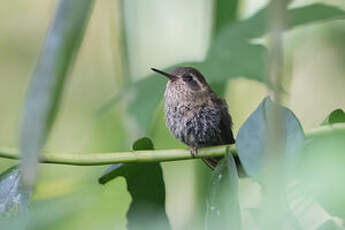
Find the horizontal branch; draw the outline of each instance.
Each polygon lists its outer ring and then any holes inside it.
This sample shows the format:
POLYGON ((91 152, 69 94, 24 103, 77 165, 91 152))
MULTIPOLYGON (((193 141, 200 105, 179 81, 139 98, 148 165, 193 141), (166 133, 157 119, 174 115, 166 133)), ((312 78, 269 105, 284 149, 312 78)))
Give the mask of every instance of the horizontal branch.
MULTIPOLYGON (((68 165, 102 165, 113 164, 123 162, 152 162, 171 161, 184 160, 198 158, 202 158, 222 156, 225 154, 227 146, 223 145, 221 146, 217 146, 199 149, 197 156, 193 158, 189 150, 183 149, 154 150, 140 151, 119 152, 111 153, 45 153, 41 155, 40 160, 41 163, 63 164, 68 165)), ((15 159, 20 159, 21 157, 17 150, 9 148, 0 148, 0 158, 15 159)), ((236 154, 236 151, 230 147, 230 151, 234 154, 236 154)))
MULTIPOLYGON (((134 151, 109 153, 45 153, 41 155, 40 160, 41 163, 63 164, 68 165, 102 165, 113 164, 123 162, 151 162, 172 161, 194 159, 191 155, 190 151, 185 149, 171 149, 167 150, 134 151)), ((345 124, 333 124, 335 125, 322 126, 312 130, 306 134, 307 139, 318 136, 325 135, 336 132, 341 132, 345 133, 345 124)), ((194 158, 202 158, 223 156, 225 153, 228 146, 225 145, 221 146, 217 146, 198 149, 198 155, 194 158)), ((20 159, 21 157, 18 151, 13 148, 0 148, 0 158, 15 159, 20 159)), ((235 145, 229 146, 229 147, 232 154, 236 155, 235 145)))

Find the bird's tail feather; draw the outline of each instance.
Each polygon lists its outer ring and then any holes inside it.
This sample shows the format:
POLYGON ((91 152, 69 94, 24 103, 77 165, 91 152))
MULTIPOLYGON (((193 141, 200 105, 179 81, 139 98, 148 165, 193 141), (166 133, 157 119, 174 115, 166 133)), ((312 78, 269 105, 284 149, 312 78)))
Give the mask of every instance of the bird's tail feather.
MULTIPOLYGON (((219 161, 223 159, 225 157, 214 157, 210 158, 204 158, 202 159, 207 166, 211 169, 214 170, 216 167, 219 161)), ((247 175, 242 165, 238 156, 239 155, 235 155, 234 158, 239 177, 247 177, 247 175)))
POLYGON ((207 166, 211 169, 214 170, 216 167, 218 163, 222 158, 223 160, 223 157, 214 157, 212 158, 204 158, 202 159, 207 166))

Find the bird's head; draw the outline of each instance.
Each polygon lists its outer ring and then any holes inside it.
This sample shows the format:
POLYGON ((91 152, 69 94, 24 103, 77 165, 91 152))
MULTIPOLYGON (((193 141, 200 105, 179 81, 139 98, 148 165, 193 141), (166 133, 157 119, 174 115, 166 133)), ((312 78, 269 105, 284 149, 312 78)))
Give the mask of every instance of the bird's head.
POLYGON ((162 71, 154 68, 152 68, 152 70, 166 77, 169 81, 167 85, 167 88, 175 88, 176 91, 179 92, 186 94, 193 95, 200 95, 209 92, 210 88, 208 84, 202 74, 196 69, 192 67, 178 67, 173 70, 171 74, 162 71))

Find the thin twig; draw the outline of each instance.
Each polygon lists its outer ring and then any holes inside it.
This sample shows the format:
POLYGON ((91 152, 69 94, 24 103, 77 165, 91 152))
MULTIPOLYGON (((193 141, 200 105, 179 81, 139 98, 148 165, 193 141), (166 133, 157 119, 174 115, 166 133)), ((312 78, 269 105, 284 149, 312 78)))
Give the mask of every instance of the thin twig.
MULTIPOLYGON (((46 153, 40 156, 40 163, 64 164, 67 165, 102 165, 113 164, 123 162, 153 162, 170 161, 185 160, 197 158, 213 157, 222 156, 226 153, 226 146, 216 146, 214 147, 204 148, 199 150, 197 157, 192 157, 190 151, 185 149, 152 150, 148 151, 133 151, 125 152, 103 153, 46 153)), ((15 159, 20 159, 21 157, 17 150, 13 148, 0 148, 0 158, 15 159)), ((236 152, 233 148, 231 153, 236 154, 236 152)))
MULTIPOLYGON (((172 161, 193 159, 189 150, 183 149, 170 149, 168 150, 138 151, 105 153, 44 153, 40 158, 40 162, 44 163, 85 166, 100 165, 105 165, 123 162, 149 162, 172 161)), ((345 124, 339 124, 341 123, 328 126, 322 126, 314 129, 307 133, 306 134, 306 138, 311 138, 335 132, 341 132, 345 133, 345 124)), ((198 155, 196 158, 223 156, 226 150, 226 146, 215 146, 213 147, 203 148, 198 151, 198 155)), ((0 147, 0 158, 19 160, 21 157, 17 149, 13 148, 0 147)), ((232 145, 230 149, 235 156, 237 153, 234 145, 232 145)))

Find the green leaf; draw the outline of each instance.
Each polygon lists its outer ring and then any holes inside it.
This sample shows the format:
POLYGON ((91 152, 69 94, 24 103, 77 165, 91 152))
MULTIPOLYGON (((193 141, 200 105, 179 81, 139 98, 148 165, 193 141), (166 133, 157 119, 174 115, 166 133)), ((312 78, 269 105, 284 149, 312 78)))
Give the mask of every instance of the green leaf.
MULTIPOLYGON (((111 166, 99 179, 100 184, 106 183, 110 180, 120 176, 125 177, 127 182, 127 188, 132 198, 131 204, 127 213, 127 220, 128 222, 127 229, 130 230, 170 229, 168 218, 165 211, 165 186, 162 173, 162 169, 159 163, 136 163, 132 164, 126 163, 122 163, 111 166)), ((136 141, 133 145, 133 150, 153 150, 153 142, 148 138, 144 137, 136 141)))
POLYGON ((306 145, 303 150, 303 155, 301 166, 298 173, 303 183, 307 189, 307 194, 317 200, 323 208, 324 207, 331 216, 337 216, 344 219, 345 217, 345 196, 344 198, 345 184, 344 178, 345 170, 344 166, 345 164, 345 129, 334 129, 333 131, 331 126, 329 132, 322 132, 309 138, 306 145))
POLYGON ((210 190, 208 198, 207 206, 206 223, 206 229, 232 229, 241 230, 241 215, 239 203, 238 198, 238 178, 235 160, 230 152, 228 152, 223 160, 219 162, 212 176, 210 190))
POLYGON ((236 20, 237 16, 238 2, 238 0, 228 0, 226 1, 215 1, 215 18, 214 29, 216 36, 223 28, 223 27, 236 20))
MULTIPOLYGON (((258 107, 249 117, 240 128, 238 133, 236 146, 239 158, 247 174, 255 179, 259 179, 264 167, 264 161, 266 158, 266 147, 268 132, 272 129, 271 114, 272 101, 267 96, 258 107)), ((304 132, 302 127, 295 115, 287 108, 279 105, 275 105, 280 109, 280 113, 282 117, 282 121, 281 122, 283 130, 281 143, 284 148, 280 151, 284 154, 284 162, 292 163, 295 159, 297 154, 300 150, 304 140, 304 132)))
POLYGON ((344 123, 345 121, 345 112, 341 109, 337 109, 333 111, 328 115, 328 117, 320 124, 323 125, 328 125, 336 123, 344 123))
MULTIPOLYGON (((210 45, 209 51, 204 62, 184 62, 164 70, 169 72, 176 66, 193 66, 200 70, 211 85, 224 85, 218 90, 223 91, 226 81, 233 78, 243 77, 261 82, 265 81, 266 70, 268 54, 267 49, 262 45, 252 43, 251 39, 260 38, 269 32, 269 5, 259 11, 248 19, 237 21, 230 20, 232 12, 229 8, 233 1, 217 1, 218 6, 216 10, 221 11, 223 16, 216 17, 216 35, 210 45), (229 15, 226 15, 228 11, 229 15)), ((139 126, 146 134, 151 126, 153 114, 157 105, 163 97, 163 94, 165 82, 162 78, 155 75, 150 76, 137 82, 133 86, 134 98, 129 107, 129 111, 138 122, 139 126)), ((289 30, 301 25, 303 25, 345 18, 345 12, 338 8, 322 4, 312 4, 306 6, 288 9, 287 15, 288 19, 288 26, 284 29, 289 30)))
POLYGON ((69 222, 81 214, 86 209, 90 209, 90 208, 94 202, 95 196, 94 198, 95 193, 92 193, 93 188, 88 188, 85 192, 85 186, 84 188, 76 191, 72 193, 61 196, 55 196, 50 198, 42 199, 36 199, 30 202, 30 213, 29 218, 23 215, 19 215, 9 218, 0 219, 0 229, 13 230, 39 230, 54 229, 58 226, 61 230, 61 226, 68 225, 69 222))
POLYGON ((46 140, 55 119, 57 113, 65 82, 68 72, 71 68, 79 48, 93 3, 93 0, 59 0, 58 7, 55 18, 52 24, 42 49, 41 55, 34 72, 27 95, 23 110, 24 114, 23 119, 20 146, 23 157, 22 167, 23 173, 23 181, 29 188, 33 186, 35 178, 39 154, 46 140))
POLYGON ((266 61, 267 57, 267 51, 264 46, 251 44, 244 40, 233 39, 227 36, 224 36, 217 40, 213 47, 212 46, 205 62, 201 63, 195 63, 194 66, 202 72, 209 82, 215 82, 224 83, 228 80, 234 78, 243 77, 260 81, 264 81, 266 61), (238 55, 242 56, 240 59, 238 55))
POLYGON ((23 187, 21 179, 21 174, 18 166, 10 168, 4 172, 0 175, 0 218, 7 217, 11 217, 16 216, 20 213, 28 208, 29 199, 30 195, 23 187))
POLYGON ((342 230, 343 228, 337 225, 334 220, 329 220, 323 224, 319 227, 318 226, 317 230, 342 230))
POLYGON ((139 139, 133 144, 132 148, 134 151, 143 150, 153 150, 154 148, 153 143, 149 138, 145 137, 144 137, 140 139, 139 139))
POLYGON ((307 184, 300 180, 302 174, 299 174, 299 178, 286 186, 286 200, 289 207, 290 212, 285 215, 291 218, 287 219, 292 223, 296 223, 299 227, 298 229, 319 229, 319 226, 330 226, 326 223, 333 218, 323 207, 322 208, 319 204, 314 198, 308 190, 307 184))
POLYGON ((40 230, 53 229, 58 226, 58 228, 63 229, 62 225, 63 226, 74 220, 75 221, 76 217, 81 215, 86 210, 95 207, 91 204, 93 204, 95 197, 95 193, 92 194, 92 190, 91 185, 86 192, 85 188, 76 191, 76 192, 67 194, 62 196, 58 196, 46 199, 34 200, 30 206, 30 218, 29 227, 24 230, 40 230))
POLYGON ((292 28, 298 26, 310 23, 330 21, 331 20, 341 20, 345 19, 345 11, 339 8, 329 5, 318 3, 314 3, 316 4, 311 4, 309 5, 296 8, 289 10, 288 19, 288 28, 292 28))
POLYGON ((163 93, 165 88, 166 80, 162 77, 157 75, 147 78, 136 83, 135 99, 130 102, 129 109, 129 113, 133 115, 138 123, 139 127, 141 127, 145 134, 147 134, 151 125, 153 114, 156 108, 159 103, 163 98, 163 93))
MULTIPOLYGON (((210 82, 219 81, 223 82, 231 78, 243 77, 263 82, 265 78, 266 70, 266 61, 268 56, 266 48, 261 45, 256 45, 251 43, 251 39, 262 37, 269 32, 270 9, 269 5, 259 11, 251 17, 247 19, 226 25, 211 44, 206 60, 201 63, 195 63, 195 65, 204 75, 208 77, 210 82)), ((314 4, 306 6, 287 10, 288 26, 284 29, 289 30, 297 26, 329 20, 345 19, 345 11, 339 9, 335 7, 319 4, 314 4)))

